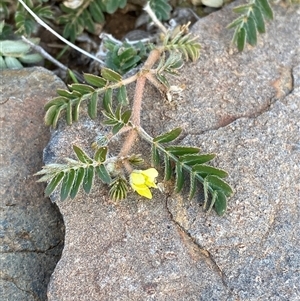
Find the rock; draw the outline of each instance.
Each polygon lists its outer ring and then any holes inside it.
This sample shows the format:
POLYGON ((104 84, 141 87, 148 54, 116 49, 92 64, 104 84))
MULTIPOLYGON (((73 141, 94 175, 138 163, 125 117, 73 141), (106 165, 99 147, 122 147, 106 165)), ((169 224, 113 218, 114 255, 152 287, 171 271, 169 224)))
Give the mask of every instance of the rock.
POLYGON ((50 136, 49 130, 43 123, 44 103, 54 97, 57 88, 63 88, 64 84, 50 72, 42 68, 32 68, 19 70, 3 71, 0 74, 1 89, 0 116, 1 131, 0 138, 0 173, 1 183, 0 198, 1 226, 0 246, 1 300, 10 301, 46 301, 46 289, 51 274, 62 253, 64 234, 64 227, 62 218, 57 208, 49 199, 44 197, 44 184, 36 182, 37 178, 32 175, 42 168, 42 152, 50 136))
MULTIPOLYGON (((63 255, 54 272, 48 290, 49 301, 102 300, 262 300, 297 300, 300 288, 299 274, 300 250, 299 238, 300 154, 299 148, 300 92, 300 63, 299 48, 294 41, 300 41, 298 26, 298 17, 296 9, 275 6, 275 21, 267 25, 268 33, 259 38, 258 46, 254 48, 247 46, 246 51, 240 53, 229 47, 232 32, 226 30, 225 26, 235 17, 230 6, 197 22, 193 29, 203 45, 202 55, 199 62, 185 66, 177 82, 186 86, 185 92, 171 103, 162 102, 157 91, 150 87, 145 92, 143 122, 146 130, 154 136, 174 127, 182 126, 186 134, 181 143, 199 146, 205 152, 214 152, 218 154, 215 164, 229 171, 229 180, 236 193, 229 201, 229 209, 224 217, 204 213, 197 199, 190 201, 185 194, 168 196, 155 190, 153 200, 145 200, 132 194, 123 202, 111 202, 107 196, 107 188, 97 182, 91 193, 87 195, 81 192, 76 199, 59 202, 55 193, 52 197, 57 203, 64 218, 66 228, 65 245, 63 255)), ((71 145, 75 144, 90 152, 90 145, 97 135, 104 131, 99 121, 90 121, 83 112, 80 121, 68 128, 62 120, 45 151, 45 163, 61 162, 64 157, 72 156, 71 145)), ((140 153, 146 155, 150 151, 141 143, 140 153)))

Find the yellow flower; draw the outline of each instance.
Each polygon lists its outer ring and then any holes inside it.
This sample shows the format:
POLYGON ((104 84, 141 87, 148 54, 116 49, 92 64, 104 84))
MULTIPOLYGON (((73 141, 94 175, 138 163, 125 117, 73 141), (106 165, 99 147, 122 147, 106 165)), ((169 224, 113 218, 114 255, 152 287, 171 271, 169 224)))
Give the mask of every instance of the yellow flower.
POLYGON ((133 170, 131 174, 130 175, 130 184, 134 191, 135 191, 139 194, 149 199, 152 199, 152 194, 149 188, 149 187, 156 188, 155 179, 158 175, 158 174, 157 170, 153 168, 150 168, 146 170, 133 170))

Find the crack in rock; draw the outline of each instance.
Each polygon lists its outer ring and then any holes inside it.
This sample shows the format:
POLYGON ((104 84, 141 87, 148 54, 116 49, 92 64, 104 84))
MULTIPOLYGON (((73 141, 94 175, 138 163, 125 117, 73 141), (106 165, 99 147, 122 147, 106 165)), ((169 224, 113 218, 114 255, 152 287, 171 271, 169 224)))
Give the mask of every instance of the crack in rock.
POLYGON ((211 131, 215 131, 219 129, 223 128, 233 123, 238 120, 243 118, 254 119, 271 110, 273 106, 276 102, 280 101, 284 103, 286 97, 293 93, 295 86, 295 80, 293 72, 296 67, 284 67, 280 66, 280 77, 273 81, 271 84, 275 91, 274 97, 270 99, 266 102, 265 106, 256 112, 252 112, 254 113, 232 116, 225 116, 219 126, 213 127, 210 129, 198 132, 192 131, 194 132, 186 132, 186 135, 190 134, 195 135, 200 135, 211 131))
POLYGON ((195 255, 195 253, 199 260, 199 258, 204 259, 208 266, 213 270, 219 275, 224 286, 224 287, 228 288, 227 284, 225 280, 226 277, 219 266, 218 265, 209 251, 205 249, 200 245, 197 242, 191 235, 191 234, 182 227, 179 222, 174 219, 173 215, 169 209, 168 204, 168 197, 166 197, 165 202, 165 206, 171 221, 174 223, 178 231, 178 232, 184 243, 186 245, 191 256, 194 260, 195 255))
POLYGON ((32 292, 34 291, 27 290, 23 288, 20 287, 17 283, 15 279, 6 274, 4 274, 1 270, 0 274, 1 273, 0 279, 4 281, 10 282, 11 283, 19 290, 28 294, 33 297, 33 301, 40 301, 40 300, 37 295, 32 292))

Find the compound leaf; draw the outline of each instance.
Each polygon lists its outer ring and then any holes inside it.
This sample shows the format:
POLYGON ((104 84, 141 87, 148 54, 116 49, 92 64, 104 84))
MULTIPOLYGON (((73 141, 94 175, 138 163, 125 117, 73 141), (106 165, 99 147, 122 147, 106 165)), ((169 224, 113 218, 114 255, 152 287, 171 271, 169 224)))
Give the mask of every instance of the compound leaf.
POLYGON ((221 178, 224 178, 228 176, 227 172, 223 170, 207 165, 201 164, 197 164, 193 166, 192 169, 194 171, 198 174, 200 174, 203 178, 209 175, 214 175, 221 178))
POLYGON ((61 172, 59 173, 54 177, 53 178, 47 186, 45 190, 45 195, 46 197, 50 196, 50 195, 56 188, 62 180, 64 176, 64 172, 61 172))
POLYGON ((167 181, 171 179, 172 173, 172 167, 170 158, 165 153, 164 157, 165 171, 164 180, 167 181))
POLYGON ((270 5, 268 0, 256 0, 255 3, 257 3, 257 4, 261 10, 265 17, 267 17, 267 18, 272 20, 273 18, 273 12, 270 5))
POLYGON ((92 95, 88 105, 88 113, 91 119, 95 119, 97 116, 97 111, 98 97, 98 93, 96 92, 95 91, 92 95))
POLYGON ((199 148, 195 147, 181 146, 169 146, 165 148, 167 152, 168 152, 176 156, 180 156, 188 154, 195 154, 199 152, 199 148))
POLYGON ((157 137, 153 139, 153 142, 163 143, 170 142, 174 140, 181 134, 182 130, 181 128, 176 128, 162 135, 158 136, 157 137))
POLYGON ((72 91, 76 91, 83 95, 86 94, 94 92, 95 89, 92 87, 86 84, 75 83, 70 85, 69 86, 72 91))
POLYGON ((91 189, 93 184, 94 174, 94 166, 89 166, 89 167, 85 169, 85 172, 83 182, 83 188, 86 193, 89 193, 91 189))
POLYGON ((237 28, 237 34, 236 32, 237 38, 236 36, 238 50, 241 51, 243 51, 244 48, 246 43, 246 32, 245 28, 237 28))
POLYGON ((154 145, 152 145, 151 154, 152 152, 152 165, 156 167, 159 166, 160 161, 159 157, 159 153, 156 146, 154 145))
POLYGON ((248 17, 248 18, 245 29, 246 29, 246 35, 247 41, 251 46, 255 46, 257 42, 257 30, 256 26, 255 21, 252 17, 248 17))
POLYGON ((107 146, 103 146, 103 147, 98 148, 94 155, 95 162, 96 161, 101 163, 105 162, 107 155, 108 151, 108 147, 107 146))
POLYGON ((205 178, 205 179, 209 184, 210 187, 216 190, 221 190, 224 194, 225 196, 229 197, 233 192, 232 188, 224 181, 218 177, 214 175, 210 175, 205 178))
POLYGON ((127 91, 125 86, 121 86, 118 91, 117 96, 118 101, 123 105, 127 105, 128 103, 127 91))
POLYGON ((76 174, 74 169, 70 169, 69 171, 64 174, 64 177, 62 181, 61 188, 60 196, 60 200, 63 201, 68 197, 73 185, 75 178, 76 174))
POLYGON ((70 194, 71 199, 74 199, 76 196, 83 181, 85 173, 85 171, 83 167, 80 167, 80 168, 76 170, 76 173, 73 185, 71 189, 70 194))
POLYGON ((112 181, 110 176, 107 170, 103 164, 96 166, 96 172, 98 176, 101 180, 102 182, 106 184, 110 184, 111 182, 112 181))
POLYGON ((93 74, 84 74, 83 76, 86 82, 89 84, 98 88, 102 88, 106 86, 107 82, 104 78, 97 76, 93 74))
POLYGON ((227 207, 227 199, 225 195, 222 191, 219 191, 218 190, 216 200, 215 198, 214 208, 218 215, 221 216, 225 214, 227 207))
POLYGON ((81 162, 91 164, 93 163, 93 160, 80 148, 75 145, 73 145, 73 149, 77 157, 81 162))
POLYGON ((118 82, 122 80, 122 76, 118 73, 108 68, 105 68, 105 67, 101 69, 101 74, 103 77, 105 79, 112 82, 118 82))
POLYGON ((175 171, 176 175, 175 190, 178 193, 182 190, 184 182, 184 177, 181 163, 177 161, 175 171))
POLYGON ((184 155, 179 158, 180 162, 181 162, 188 165, 202 164, 208 162, 213 159, 216 155, 214 154, 200 154, 202 155, 194 154, 186 154, 188 155, 184 155))

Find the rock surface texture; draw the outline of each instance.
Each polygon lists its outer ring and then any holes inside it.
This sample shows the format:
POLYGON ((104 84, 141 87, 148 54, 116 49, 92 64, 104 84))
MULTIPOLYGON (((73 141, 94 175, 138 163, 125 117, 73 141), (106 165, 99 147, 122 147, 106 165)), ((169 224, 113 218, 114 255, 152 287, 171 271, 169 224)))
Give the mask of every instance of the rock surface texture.
MULTIPOLYGON (((185 194, 167 196, 156 190, 152 200, 139 199, 132 193, 126 201, 117 203, 109 201, 105 187, 96 184, 91 194, 80 193, 76 200, 57 203, 65 221, 66 231, 64 252, 53 274, 48 291, 49 301, 148 300, 170 300, 265 301, 300 300, 300 220, 300 94, 299 11, 287 7, 275 6, 275 22, 268 24, 268 33, 259 38, 258 46, 239 53, 228 45, 232 34, 224 27, 235 17, 228 7, 201 20, 193 27, 193 32, 198 35, 203 48, 200 61, 185 67, 177 82, 187 86, 182 97, 170 103, 162 103, 158 93, 150 86, 145 95, 143 122, 147 131, 154 136, 174 127, 182 126, 186 134, 180 143, 200 146, 204 153, 213 151, 219 155, 214 164, 229 171, 229 182, 234 187, 235 195, 230 199, 227 214, 221 218, 214 214, 206 215, 197 200, 189 201, 185 194)), ((68 128, 62 121, 57 131, 53 132, 51 141, 45 152, 45 163, 61 161, 63 157, 72 156, 71 144, 76 144, 88 151, 91 143, 102 129, 100 123, 89 120, 83 116, 80 122, 68 128)), ((141 149, 142 154, 147 155, 147 149, 141 149)))
POLYGON ((63 248, 64 228, 62 218, 57 208, 49 199, 44 197, 44 184, 36 182, 37 178, 32 175, 42 168, 42 159, 43 149, 49 140, 49 129, 43 125, 44 103, 55 96, 55 90, 64 85, 59 79, 50 72, 42 68, 32 68, 15 71, 1 71, 0 76, 1 89, 0 102, 0 186, 0 232, 0 297, 1 301, 45 301, 47 285, 54 268, 60 257, 63 248))

